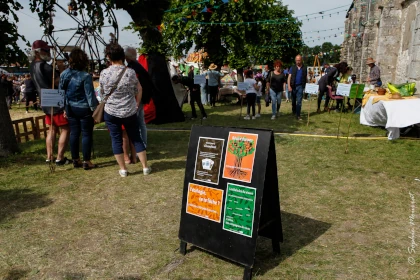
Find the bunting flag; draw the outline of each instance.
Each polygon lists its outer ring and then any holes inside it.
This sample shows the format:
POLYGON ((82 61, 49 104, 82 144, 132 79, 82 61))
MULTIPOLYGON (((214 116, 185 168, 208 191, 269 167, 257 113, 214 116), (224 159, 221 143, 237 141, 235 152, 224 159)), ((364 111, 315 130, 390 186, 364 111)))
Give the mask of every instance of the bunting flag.
POLYGON ((207 11, 207 7, 205 6, 201 12, 204 13, 208 12, 207 11))

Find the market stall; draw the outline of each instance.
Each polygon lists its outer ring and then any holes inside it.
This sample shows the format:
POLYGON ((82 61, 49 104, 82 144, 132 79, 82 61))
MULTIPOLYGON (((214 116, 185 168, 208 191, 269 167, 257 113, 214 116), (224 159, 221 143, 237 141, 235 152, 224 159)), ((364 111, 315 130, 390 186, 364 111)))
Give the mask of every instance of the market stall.
POLYGON ((364 125, 373 126, 384 126, 388 131, 388 140, 394 140, 400 138, 400 128, 408 127, 409 126, 420 123, 420 99, 416 96, 402 96, 399 94, 392 94, 388 89, 384 95, 380 95, 374 91, 370 91, 366 93, 363 99, 363 104, 360 117, 360 123, 364 125))

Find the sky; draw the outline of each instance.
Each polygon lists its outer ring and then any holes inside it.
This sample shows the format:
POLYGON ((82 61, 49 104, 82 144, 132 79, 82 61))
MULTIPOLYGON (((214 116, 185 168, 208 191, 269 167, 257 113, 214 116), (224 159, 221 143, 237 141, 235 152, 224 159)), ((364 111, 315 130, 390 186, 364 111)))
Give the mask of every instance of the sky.
MULTIPOLYGON (((299 17, 303 22, 302 30, 305 43, 309 46, 321 45, 323 42, 328 41, 334 44, 341 44, 343 41, 343 29, 338 30, 338 28, 343 27, 346 13, 344 11, 350 7, 352 0, 337 0, 333 1, 327 0, 283 0, 282 2, 295 12, 294 15, 299 17), (310 18, 323 16, 319 12, 328 10, 335 9, 324 13, 324 18, 312 19, 310 18), (314 31, 323 30, 335 28, 332 30, 309 33, 307 32, 314 31), (314 14, 306 17, 309 14, 314 14)), ((38 14, 30 12, 29 5, 29 0, 18 0, 25 8, 17 13, 19 18, 18 31, 31 43, 36 40, 41 39, 43 31, 39 25, 38 14)), ((137 35, 129 31, 122 31, 122 29, 129 24, 131 18, 126 11, 117 10, 115 13, 118 23, 120 32, 119 43, 124 46, 127 45, 138 47, 140 41, 137 35)), ((57 12, 54 21, 55 30, 76 27, 76 23, 62 12, 57 12)), ((57 41, 62 44, 66 43, 73 33, 69 32, 60 32, 57 41)), ((104 39, 108 43, 111 29, 104 29, 104 39)), ((68 0, 59 0, 58 2, 65 8, 68 0)), ((24 49, 25 45, 23 41, 19 41, 20 48, 24 49)))

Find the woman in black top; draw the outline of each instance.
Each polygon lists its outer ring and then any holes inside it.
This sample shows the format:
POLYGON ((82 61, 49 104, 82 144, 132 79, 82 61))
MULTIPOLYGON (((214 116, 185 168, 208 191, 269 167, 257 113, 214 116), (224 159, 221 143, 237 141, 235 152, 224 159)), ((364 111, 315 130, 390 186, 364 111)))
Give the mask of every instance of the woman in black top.
POLYGON ((36 111, 38 110, 37 101, 37 94, 35 86, 31 78, 30 74, 27 74, 26 77, 25 82, 24 80, 25 88, 24 93, 26 101, 26 113, 28 113, 29 107, 29 105, 31 101, 33 102, 33 106, 36 111))
POLYGON ((282 94, 284 90, 286 83, 286 78, 282 70, 282 63, 279 59, 274 62, 274 71, 271 71, 267 78, 267 85, 266 94, 270 94, 271 99, 272 103, 272 120, 274 120, 279 112, 281 104, 282 98, 282 94))
POLYGON ((190 103, 192 111, 192 119, 196 119, 197 115, 195 107, 196 102, 200 110, 202 119, 206 119, 207 117, 206 113, 201 101, 201 86, 197 84, 194 84, 194 66, 190 66, 188 77, 189 83, 188 87, 190 92, 190 103))

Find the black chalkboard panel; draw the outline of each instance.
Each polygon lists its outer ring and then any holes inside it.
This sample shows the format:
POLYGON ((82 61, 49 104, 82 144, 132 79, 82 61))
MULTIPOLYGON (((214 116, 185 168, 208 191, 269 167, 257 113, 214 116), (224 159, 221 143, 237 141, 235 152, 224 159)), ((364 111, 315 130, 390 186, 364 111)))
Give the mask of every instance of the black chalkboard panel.
POLYGON ((280 252, 279 242, 283 241, 281 221, 274 136, 273 131, 241 128, 236 128, 201 126, 193 126, 191 133, 187 157, 179 234, 181 242, 181 253, 186 254, 186 244, 189 243, 245 266, 244 279, 251 279, 254 262, 257 239, 258 235, 272 239, 274 251, 280 252))

